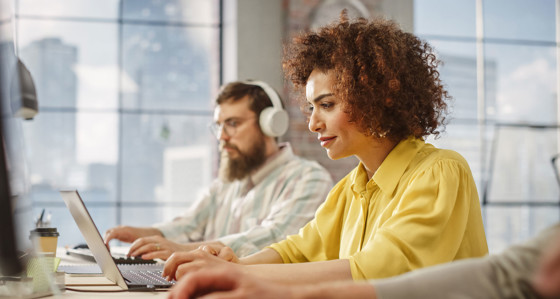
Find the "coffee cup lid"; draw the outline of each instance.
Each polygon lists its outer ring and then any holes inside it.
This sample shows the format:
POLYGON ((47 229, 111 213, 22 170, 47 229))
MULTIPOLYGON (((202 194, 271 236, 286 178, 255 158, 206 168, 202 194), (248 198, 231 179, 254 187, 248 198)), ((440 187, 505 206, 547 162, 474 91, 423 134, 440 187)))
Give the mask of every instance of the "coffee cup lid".
POLYGON ((37 228, 34 228, 36 229, 30 231, 31 236, 32 235, 43 236, 51 237, 55 236, 59 236, 59 233, 57 232, 57 228, 49 227, 41 227, 37 228))

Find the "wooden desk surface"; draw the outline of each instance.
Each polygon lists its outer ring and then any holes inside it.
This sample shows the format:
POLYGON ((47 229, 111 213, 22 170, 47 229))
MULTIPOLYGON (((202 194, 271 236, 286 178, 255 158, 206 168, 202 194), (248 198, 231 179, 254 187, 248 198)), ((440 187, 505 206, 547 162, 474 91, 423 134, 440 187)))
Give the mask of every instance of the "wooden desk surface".
MULTIPOLYGON (((80 275, 80 276, 65 274, 65 284, 67 288, 85 290, 88 292, 81 292, 69 290, 62 291, 58 294, 44 298, 99 298, 125 298, 129 297, 140 298, 167 298, 167 291, 145 292, 136 292, 124 291, 115 284, 104 277, 99 275, 88 276, 80 275), (108 291, 116 291, 114 292, 106 292, 108 291)), ((66 255, 66 252, 64 248, 59 248, 57 251, 57 257, 61 258, 61 265, 92 264, 91 262, 88 262, 78 258, 66 255)), ((126 249, 118 248, 114 248, 119 252, 126 252, 126 249)))

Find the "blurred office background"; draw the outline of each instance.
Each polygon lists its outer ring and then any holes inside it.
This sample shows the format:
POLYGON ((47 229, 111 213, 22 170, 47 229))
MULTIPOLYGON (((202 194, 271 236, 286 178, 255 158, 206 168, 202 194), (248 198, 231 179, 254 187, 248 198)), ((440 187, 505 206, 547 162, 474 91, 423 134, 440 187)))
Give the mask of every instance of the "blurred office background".
POLYGON ((312 29, 337 19, 342 8, 348 8, 351 16, 384 16, 395 20, 405 29, 430 42, 445 63, 440 69, 442 78, 454 98, 450 122, 444 135, 430 143, 460 152, 469 162, 478 186, 490 250, 497 253, 509 244, 526 239, 539 230, 560 220, 559 186, 552 158, 559 152, 558 125, 559 1, 545 0, 245 0, 14 0, 18 54, 32 72, 37 88, 40 112, 34 120, 25 122, 23 127, 29 171, 29 196, 35 216, 44 208, 52 214, 52 222, 61 232, 60 245, 79 243, 82 238, 56 190, 63 188, 79 189, 101 232, 115 225, 146 225, 171 219, 191 204, 216 175, 217 161, 216 142, 206 126, 212 121, 213 100, 220 85, 231 80, 253 78, 268 81, 283 94, 292 117, 290 133, 282 139, 291 142, 297 154, 319 160, 337 180, 356 165, 354 157, 331 162, 308 129, 290 85, 283 81, 281 62, 282 44, 300 31, 312 29))

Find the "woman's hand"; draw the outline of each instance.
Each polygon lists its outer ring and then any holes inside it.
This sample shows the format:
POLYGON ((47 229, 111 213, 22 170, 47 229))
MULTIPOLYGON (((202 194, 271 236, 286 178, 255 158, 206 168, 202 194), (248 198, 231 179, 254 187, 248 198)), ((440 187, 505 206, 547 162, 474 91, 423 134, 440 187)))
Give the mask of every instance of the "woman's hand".
POLYGON ((166 261, 162 275, 169 280, 178 280, 186 274, 192 272, 202 269, 218 267, 229 264, 240 269, 243 266, 235 263, 230 263, 229 261, 217 256, 220 252, 216 252, 209 246, 205 245, 206 248, 203 247, 189 252, 176 252, 169 257, 166 261))
POLYGON ((221 246, 209 245, 202 245, 198 248, 203 251, 218 257, 226 261, 236 263, 240 263, 240 262, 239 258, 238 258, 230 247, 221 246))

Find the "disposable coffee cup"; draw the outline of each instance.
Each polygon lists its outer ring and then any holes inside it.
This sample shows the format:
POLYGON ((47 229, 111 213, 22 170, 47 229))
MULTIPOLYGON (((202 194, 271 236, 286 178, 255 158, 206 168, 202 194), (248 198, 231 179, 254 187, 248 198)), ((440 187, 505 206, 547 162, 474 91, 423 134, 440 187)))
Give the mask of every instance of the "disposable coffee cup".
POLYGON ((34 247, 42 253, 44 253, 56 255, 57 243, 58 238, 59 234, 56 228, 40 227, 30 231, 30 238, 34 247))

